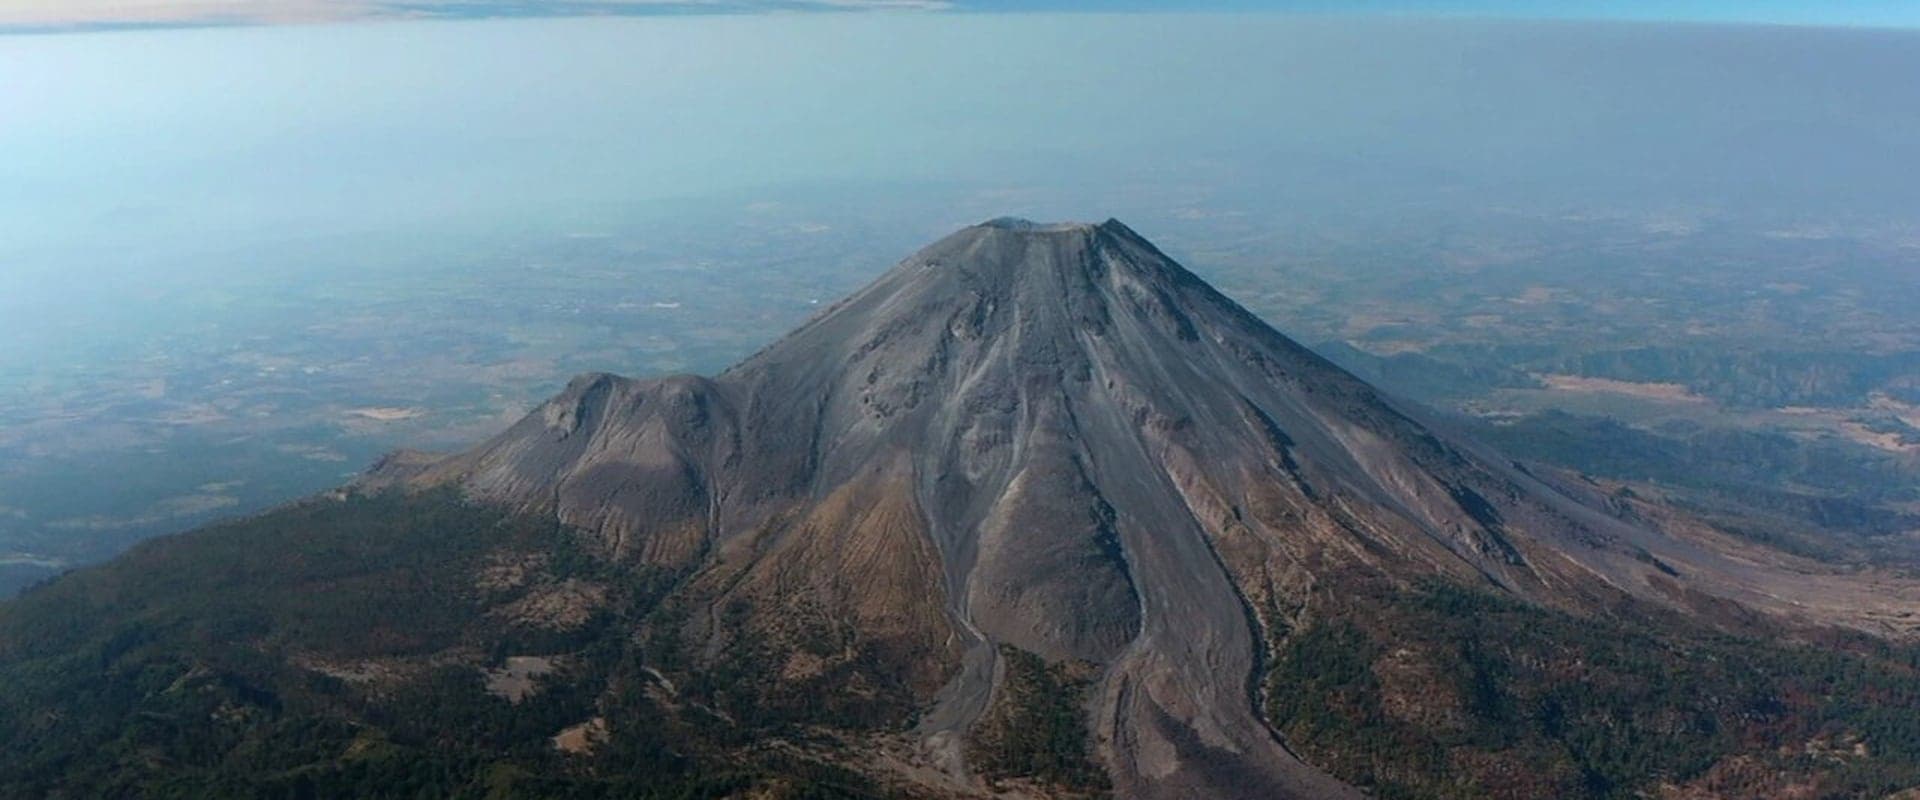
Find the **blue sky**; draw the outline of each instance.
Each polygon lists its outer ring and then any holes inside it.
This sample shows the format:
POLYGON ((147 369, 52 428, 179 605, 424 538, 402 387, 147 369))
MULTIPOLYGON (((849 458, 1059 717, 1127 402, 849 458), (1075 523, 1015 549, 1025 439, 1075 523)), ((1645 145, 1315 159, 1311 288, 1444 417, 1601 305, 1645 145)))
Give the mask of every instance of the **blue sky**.
POLYGON ((1920 27, 1920 0, 1829 0, 1825 3, 1805 0, 958 0, 956 5, 965 9, 1004 11, 1059 10, 1087 11, 1140 10, 1274 11, 1314 13, 1382 13, 1433 16, 1470 16, 1527 18, 1606 19, 1896 27, 1920 27))
POLYGON ((1700 21, 1902 27, 1920 26, 1920 0, 1830 0, 1823 2, 1795 0, 964 0, 963 6, 985 9, 1050 9, 1101 10, 1118 8, 1286 11, 1321 13, 1389 13, 1423 15, 1676 21, 1700 21))
POLYGON ((1920 0, 1495 0, 6 0, 0 3, 0 30, 53 29, 137 25, 264 24, 403 17, 561 16, 583 14, 643 14, 817 10, 1079 11, 1252 11, 1327 14, 1378 13, 1407 15, 1708 22, 1907 28, 1920 27, 1920 0))

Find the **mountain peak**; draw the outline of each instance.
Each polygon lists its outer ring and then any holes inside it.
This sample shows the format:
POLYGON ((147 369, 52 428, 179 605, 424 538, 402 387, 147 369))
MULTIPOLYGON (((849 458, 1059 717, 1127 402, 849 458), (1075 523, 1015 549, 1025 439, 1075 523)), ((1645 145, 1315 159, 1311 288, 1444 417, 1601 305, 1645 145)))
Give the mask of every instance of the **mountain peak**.
POLYGON ((1056 304, 1109 306, 1113 300, 1094 297, 1132 286, 1134 293, 1158 294, 1163 301, 1172 297, 1167 292, 1177 284, 1205 285, 1121 222, 1040 222, 1014 217, 1001 217, 963 228, 919 251, 849 301, 880 294, 897 296, 889 306, 898 314, 909 307, 981 297, 995 298, 996 307, 1017 296, 1024 307, 1056 304))
POLYGON ((1037 237, 1044 236, 1074 235, 1087 236, 1103 233, 1125 235, 1132 238, 1140 237, 1118 219, 1109 218, 1103 222, 1067 221, 1042 222, 1014 216, 1003 216, 987 220, 962 230, 963 235, 968 231, 1018 234, 1037 237))
POLYGON ((1003 231, 1036 234, 1089 233, 1110 225, 1119 225, 1118 220, 1110 219, 1104 223, 1096 223, 1073 221, 1041 222, 1014 216, 1002 216, 985 221, 973 227, 1003 231))

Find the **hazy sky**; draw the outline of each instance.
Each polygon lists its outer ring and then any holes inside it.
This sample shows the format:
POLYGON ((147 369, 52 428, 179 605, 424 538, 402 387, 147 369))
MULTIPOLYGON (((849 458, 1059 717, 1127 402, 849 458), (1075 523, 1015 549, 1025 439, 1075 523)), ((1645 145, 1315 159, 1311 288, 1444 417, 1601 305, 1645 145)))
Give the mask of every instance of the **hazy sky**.
MULTIPOLYGON (((1258 15, 812 14, 497 20, 177 29, 0 39, 0 316, 14 332, 72 316, 75 287, 119 288, 163 276, 215 276, 265 268, 255 252, 291 252, 275 243, 389 232, 453 243, 512 227, 562 234, 670 219, 679 202, 828 185, 800 193, 829 206, 835 196, 918 199, 959 184, 1011 198, 994 212, 1057 219, 1105 219, 1142 195, 1185 204, 1383 215, 1409 208, 1692 209, 1818 222, 1865 216, 1910 225, 1920 211, 1920 31, 1258 15), (1024 203, 1038 191, 1061 202, 1024 203)), ((0 350, 20 347, 26 336, 6 334, 0 350)))
POLYGON ((1920 3, 1915 0, 1547 0, 0 0, 0 30, 38 30, 133 25, 266 24, 410 17, 549 16, 596 14, 638 15, 813 10, 1080 11, 1274 11, 1320 13, 1382 13, 1453 16, 1732 22, 1891 27, 1920 26, 1920 3))
POLYGON ((1226 16, 828 15, 466 21, 178 30, 9 38, 0 51, 0 284, 32 261, 61 266, 101 242, 136 242, 149 257, 170 247, 441 222, 488 226, 498 219, 549 220, 556 227, 602 225, 634 204, 806 181, 885 184, 953 180, 1072 189, 1085 204, 1052 212, 1100 217, 1110 189, 1144 181, 1328 203, 1346 196, 1382 206, 1409 196, 1520 203, 1742 206, 1776 212, 1906 214, 1919 208, 1920 31, 1226 16))

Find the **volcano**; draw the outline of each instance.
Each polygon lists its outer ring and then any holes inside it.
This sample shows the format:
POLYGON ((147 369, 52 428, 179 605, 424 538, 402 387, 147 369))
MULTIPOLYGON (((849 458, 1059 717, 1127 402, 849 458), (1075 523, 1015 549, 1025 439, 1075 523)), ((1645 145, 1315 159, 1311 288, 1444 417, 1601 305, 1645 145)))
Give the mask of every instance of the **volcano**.
MULTIPOLYGON (((1545 604, 1585 609, 1623 594, 1673 606, 1712 606, 1721 598, 1784 613, 1818 613, 1831 588, 1783 600, 1779 576, 1678 539, 1626 524, 1503 461, 1421 423, 1416 414, 1279 333, 1121 224, 1044 224, 1002 218, 962 230, 928 247, 789 335, 713 379, 586 376, 496 440, 404 476, 412 484, 456 483, 482 500, 546 514, 601 536, 611 557, 698 571, 689 588, 707 604, 750 603, 753 622, 777 637, 811 614, 850 625, 932 705, 916 728, 948 772, 965 780, 964 734, 989 711, 1001 647, 1097 665, 1101 676, 1088 710, 1101 755, 1124 797, 1344 796, 1336 784, 1299 762, 1259 716, 1250 690, 1263 636, 1316 591, 1340 591, 1326 578, 1356 571, 1455 578, 1545 604)), ((692 627, 715 658, 725 658, 731 634, 697 621, 692 627)))
MULTIPOLYGON (((1830 631, 1897 638, 1913 634, 1914 588, 1812 565, 1668 516, 1595 483, 1505 460, 1289 340, 1120 223, 1042 224, 1003 218, 964 229, 922 250, 783 338, 715 377, 585 375, 502 434, 462 454, 391 456, 341 496, 453 492, 468 503, 554 524, 600 576, 587 581, 521 544, 459 568, 487 575, 474 617, 586 633, 547 648, 592 651, 578 641, 615 642, 625 667, 575 671, 601 693, 592 731, 646 728, 607 696, 632 696, 663 719, 695 716, 754 731, 915 796, 1045 796, 1346 798, 1363 796, 1351 764, 1310 740, 1274 713, 1304 691, 1275 666, 1303 663, 1298 638, 1366 596, 1442 585, 1500 599, 1473 614, 1552 614, 1554 619, 1657 620, 1719 632, 1830 631), (540 610, 579 608, 572 623, 540 610)), ((352 663, 306 652, 292 662, 358 682, 378 662, 382 681, 407 671, 367 644, 352 663)), ((0 623, 0 659, 40 651, 6 638, 31 611, 0 623)), ((488 658, 449 644, 413 647, 445 662, 488 658)), ((27 607, 79 603, 55 586, 26 598, 27 607)), ((1418 698, 1380 705, 1398 719, 1424 719, 1418 698)), ((1354 686, 1389 685, 1397 674, 1379 660, 1354 686)))

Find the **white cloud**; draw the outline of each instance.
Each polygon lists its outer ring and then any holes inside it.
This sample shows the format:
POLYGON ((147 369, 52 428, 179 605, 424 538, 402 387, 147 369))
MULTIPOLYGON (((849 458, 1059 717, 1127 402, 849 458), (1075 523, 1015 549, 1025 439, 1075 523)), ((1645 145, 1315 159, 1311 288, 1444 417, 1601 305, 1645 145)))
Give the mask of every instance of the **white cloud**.
POLYGON ((16 0, 0 3, 0 26, 68 26, 114 24, 162 24, 229 23, 271 24, 332 21, 362 18, 378 12, 378 5, 366 0, 16 0))

